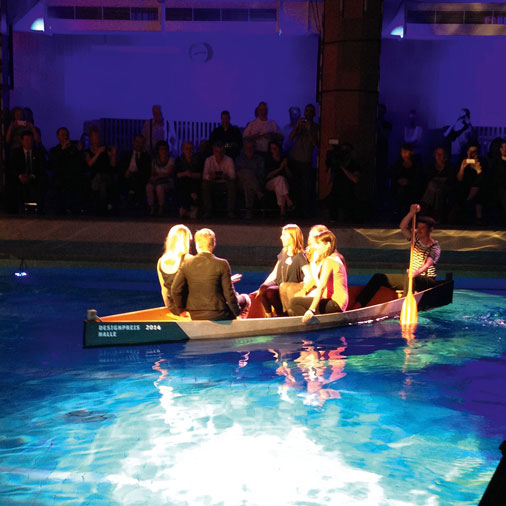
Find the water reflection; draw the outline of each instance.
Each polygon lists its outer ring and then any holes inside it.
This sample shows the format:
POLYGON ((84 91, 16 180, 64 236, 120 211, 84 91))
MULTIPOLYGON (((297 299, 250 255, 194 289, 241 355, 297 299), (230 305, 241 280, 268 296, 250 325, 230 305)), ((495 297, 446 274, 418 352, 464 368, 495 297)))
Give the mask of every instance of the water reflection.
POLYGON ((276 374, 285 378, 284 382, 278 389, 279 394, 283 401, 293 402, 289 394, 292 389, 300 391, 298 395, 304 398, 304 404, 322 406, 328 399, 337 399, 341 397, 340 392, 336 389, 328 386, 347 375, 344 371, 346 360, 344 353, 348 345, 344 336, 339 339, 342 345, 330 350, 318 349, 311 340, 304 340, 298 357, 293 360, 293 366, 290 367, 283 351, 268 350, 274 355, 275 362, 280 365, 276 370, 276 374))

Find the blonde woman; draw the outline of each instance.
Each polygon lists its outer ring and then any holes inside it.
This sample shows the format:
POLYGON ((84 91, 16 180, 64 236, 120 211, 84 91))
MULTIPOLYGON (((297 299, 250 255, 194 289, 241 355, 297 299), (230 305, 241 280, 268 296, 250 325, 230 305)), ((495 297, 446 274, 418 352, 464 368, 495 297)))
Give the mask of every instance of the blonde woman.
POLYGON ((171 287, 175 277, 181 266, 185 257, 189 253, 190 243, 192 236, 191 231, 184 225, 180 224, 172 227, 167 235, 165 242, 165 250, 163 254, 159 259, 157 265, 157 271, 161 289, 162 298, 166 307, 174 314, 175 307, 171 295, 171 287))
POLYGON ((316 289, 313 296, 296 297, 291 300, 291 309, 294 315, 303 316, 302 321, 305 322, 311 319, 316 313, 321 314, 339 312, 345 311, 348 305, 348 295, 347 272, 346 266, 343 257, 336 251, 336 237, 331 231, 326 230, 315 236, 315 255, 318 256, 321 266, 316 289))
POLYGON ((300 293, 296 295, 304 295, 313 294, 310 292, 316 288, 323 258, 317 254, 317 243, 315 238, 322 232, 329 230, 325 225, 318 224, 310 228, 307 241, 307 246, 305 251, 307 259, 309 263, 309 274, 304 281, 303 293, 300 293))
POLYGON ((300 283, 308 273, 308 263, 304 253, 303 237, 301 229, 295 224, 288 224, 283 227, 281 235, 282 249, 278 256, 277 262, 273 270, 260 287, 258 291, 258 296, 262 304, 267 317, 273 317, 273 308, 277 316, 282 316, 283 310, 279 291, 281 283, 300 283))

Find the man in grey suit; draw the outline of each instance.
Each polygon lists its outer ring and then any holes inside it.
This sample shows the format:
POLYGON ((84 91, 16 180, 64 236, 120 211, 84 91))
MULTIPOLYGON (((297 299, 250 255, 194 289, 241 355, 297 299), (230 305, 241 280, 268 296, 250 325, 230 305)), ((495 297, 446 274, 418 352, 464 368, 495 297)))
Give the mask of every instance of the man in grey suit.
POLYGON ((237 297, 231 282, 231 271, 228 261, 217 257, 212 254, 215 247, 216 241, 214 231, 204 228, 195 233, 196 256, 187 256, 184 261, 172 284, 171 292, 178 314, 185 310, 189 312, 192 320, 231 320, 236 318, 240 313, 237 297))

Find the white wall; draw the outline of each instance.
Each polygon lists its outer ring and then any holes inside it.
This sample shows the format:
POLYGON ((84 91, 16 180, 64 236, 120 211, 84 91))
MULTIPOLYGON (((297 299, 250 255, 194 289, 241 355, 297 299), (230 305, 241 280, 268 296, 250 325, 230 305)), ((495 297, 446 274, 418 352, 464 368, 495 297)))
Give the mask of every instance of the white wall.
POLYGON ((270 117, 282 125, 288 123, 288 108, 292 105, 304 105, 315 100, 316 76, 317 38, 312 35, 295 36, 222 34, 217 33, 195 34, 66 35, 50 36, 34 33, 16 33, 14 39, 15 88, 11 94, 11 107, 17 105, 30 107, 34 111, 36 123, 42 130, 45 146, 52 146, 55 142, 54 132, 61 124, 70 127, 72 139, 81 135, 83 121, 103 117, 132 118, 148 118, 153 103, 161 103, 166 119, 219 120, 220 110, 230 109, 233 123, 243 125, 252 119, 255 106, 261 99, 269 103, 270 117), (212 59, 203 62, 205 46, 197 46, 194 58, 190 58, 190 49, 194 43, 207 43, 212 49, 212 59))
POLYGON ((389 119, 394 123, 394 142, 396 150, 400 142, 401 131, 406 121, 410 109, 416 109, 420 123, 425 129, 437 129, 454 122, 460 109, 464 107, 470 109, 472 123, 477 126, 506 126, 506 102, 505 98, 506 82, 505 57, 506 37, 468 37, 466 38, 441 38, 437 40, 406 40, 384 39, 382 45, 380 75, 380 101, 387 106, 389 119))

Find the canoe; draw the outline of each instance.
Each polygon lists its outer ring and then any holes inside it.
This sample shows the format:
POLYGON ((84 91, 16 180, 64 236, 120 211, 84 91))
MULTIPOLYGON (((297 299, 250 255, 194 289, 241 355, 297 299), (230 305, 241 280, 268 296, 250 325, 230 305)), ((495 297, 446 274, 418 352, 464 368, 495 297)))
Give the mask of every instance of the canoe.
MULTIPOLYGON (((271 336, 283 334, 302 333, 376 322, 387 319, 398 318, 405 298, 398 298, 395 291, 385 288, 381 288, 368 306, 339 313, 316 315, 306 323, 302 323, 301 317, 249 317, 243 320, 215 321, 170 320, 166 308, 155 308, 108 316, 95 318, 92 310, 88 311, 89 317, 84 323, 84 347, 99 347, 164 343, 177 341, 198 340, 211 340, 246 337, 271 336)), ((432 288, 414 294, 420 312, 450 304, 453 296, 453 277, 449 273, 444 280, 440 281, 432 288)), ((350 287, 350 307, 353 307, 354 299, 362 287, 350 287)), ((259 314, 258 305, 253 304, 249 315, 254 316, 259 314)))

